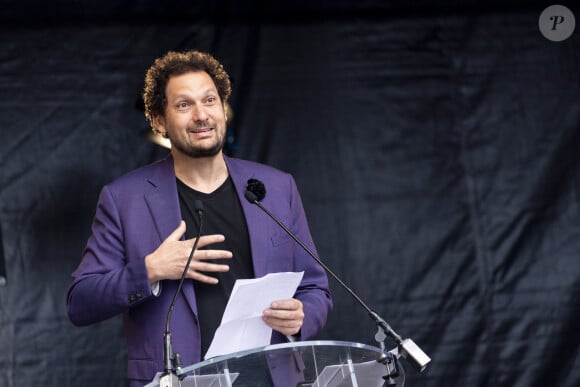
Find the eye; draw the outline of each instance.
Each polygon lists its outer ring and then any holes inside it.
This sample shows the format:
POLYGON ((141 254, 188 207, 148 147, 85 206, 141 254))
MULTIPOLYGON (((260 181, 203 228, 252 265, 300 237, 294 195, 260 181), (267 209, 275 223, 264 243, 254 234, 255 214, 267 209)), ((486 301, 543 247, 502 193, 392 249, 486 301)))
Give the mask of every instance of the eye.
POLYGON ((208 97, 206 101, 208 104, 212 104, 216 102, 218 98, 211 96, 209 97, 208 97))
POLYGON ((188 108, 189 107, 189 103, 185 101, 183 101, 176 104, 176 108, 179 110, 184 110, 188 108))

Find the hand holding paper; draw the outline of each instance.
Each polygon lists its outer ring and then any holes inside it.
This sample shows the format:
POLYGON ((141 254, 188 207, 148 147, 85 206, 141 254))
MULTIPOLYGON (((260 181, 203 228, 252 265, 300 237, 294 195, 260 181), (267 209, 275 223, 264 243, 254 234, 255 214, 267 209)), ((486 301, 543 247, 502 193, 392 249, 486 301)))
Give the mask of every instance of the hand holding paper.
POLYGON ((216 331, 212 342, 204 358, 206 359, 217 356, 269 345, 272 331, 262 320, 263 310, 270 308, 273 301, 290 299, 294 295, 303 276, 303 272, 296 273, 290 272, 284 273, 272 273, 260 278, 252 279, 237 280, 230 296, 220 325, 216 331))
POLYGON ((304 314, 302 302, 292 297, 291 299, 275 301, 272 304, 270 308, 264 311, 263 320, 269 327, 285 336, 289 336, 296 335, 301 329, 304 319, 304 314))

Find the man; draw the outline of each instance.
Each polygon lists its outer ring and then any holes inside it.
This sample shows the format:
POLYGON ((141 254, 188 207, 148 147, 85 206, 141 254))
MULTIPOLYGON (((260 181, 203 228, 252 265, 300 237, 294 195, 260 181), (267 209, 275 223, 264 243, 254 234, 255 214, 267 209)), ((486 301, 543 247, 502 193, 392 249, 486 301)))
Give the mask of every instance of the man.
POLYGON ((159 162, 133 171, 104 187, 100 195, 90 237, 68 293, 67 308, 71 322, 80 326, 98 322, 122 313, 128 350, 128 375, 132 386, 142 385, 152 380, 156 372, 163 372, 163 339, 167 312, 197 233, 197 218, 193 205, 194 200, 201 200, 204 207, 203 232, 172 315, 171 324, 174 351, 180 354, 184 366, 199 362, 209 345, 218 326, 234 282, 238 278, 260 277, 270 272, 305 271, 302 281, 293 299, 275 301, 263 314, 263 321, 273 329, 272 344, 290 339, 307 340, 320 332, 332 307, 327 278, 322 268, 257 207, 244 199, 247 182, 251 177, 263 181, 268 192, 262 203, 277 217, 287 224, 309 247, 314 248, 301 200, 294 181, 290 175, 261 164, 227 157, 222 152, 226 134, 226 103, 231 91, 229 76, 218 61, 208 54, 196 51, 170 52, 156 61, 146 74, 144 93, 145 113, 155 132, 169 138, 172 146, 170 156, 159 162))

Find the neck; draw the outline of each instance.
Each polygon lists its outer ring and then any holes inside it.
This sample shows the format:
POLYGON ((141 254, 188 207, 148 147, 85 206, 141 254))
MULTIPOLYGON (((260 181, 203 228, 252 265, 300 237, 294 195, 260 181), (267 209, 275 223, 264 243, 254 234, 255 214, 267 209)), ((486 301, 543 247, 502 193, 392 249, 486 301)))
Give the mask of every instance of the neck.
POLYGON ((194 158, 172 152, 174 160, 174 169, 177 178, 190 187, 197 191, 204 193, 210 193, 214 191, 224 183, 228 176, 228 171, 225 161, 221 152, 212 157, 194 158))

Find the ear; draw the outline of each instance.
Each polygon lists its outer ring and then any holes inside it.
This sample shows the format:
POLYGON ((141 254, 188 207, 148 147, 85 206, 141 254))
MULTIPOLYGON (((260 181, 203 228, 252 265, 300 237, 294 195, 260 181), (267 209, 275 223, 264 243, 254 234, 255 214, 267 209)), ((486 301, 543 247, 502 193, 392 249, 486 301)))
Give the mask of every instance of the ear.
POLYGON ((164 137, 166 137, 167 133, 167 131, 165 127, 165 121, 163 116, 159 115, 154 117, 153 121, 154 123, 155 131, 160 134, 164 137))
POLYGON ((226 102, 227 103, 222 103, 222 106, 225 120, 226 124, 228 120, 228 113, 230 109, 230 107, 228 103, 226 102))

